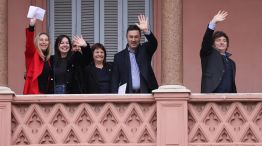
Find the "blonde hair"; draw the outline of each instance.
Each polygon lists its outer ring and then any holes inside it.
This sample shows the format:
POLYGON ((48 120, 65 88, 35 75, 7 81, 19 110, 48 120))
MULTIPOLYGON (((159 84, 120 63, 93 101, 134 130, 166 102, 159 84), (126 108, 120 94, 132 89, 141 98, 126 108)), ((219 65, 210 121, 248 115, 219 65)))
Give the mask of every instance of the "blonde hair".
POLYGON ((34 40, 34 44, 37 50, 40 57, 44 59, 45 56, 46 60, 49 60, 51 55, 52 55, 52 51, 50 38, 48 34, 43 32, 41 33, 40 33, 36 35, 34 40), (48 47, 46 51, 46 54, 42 53, 44 52, 39 48, 39 42, 38 44, 39 40, 39 39, 41 35, 46 35, 48 38, 49 43, 48 47))

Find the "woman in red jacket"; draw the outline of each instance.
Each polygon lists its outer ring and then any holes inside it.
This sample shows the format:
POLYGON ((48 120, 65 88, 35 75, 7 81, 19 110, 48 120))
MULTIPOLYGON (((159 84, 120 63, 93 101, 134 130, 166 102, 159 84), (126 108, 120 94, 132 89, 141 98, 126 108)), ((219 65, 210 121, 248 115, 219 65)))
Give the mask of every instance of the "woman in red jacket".
POLYGON ((36 19, 30 19, 29 29, 28 27, 26 30, 26 48, 25 53, 26 69, 25 82, 24 87, 23 94, 42 94, 53 93, 53 72, 50 61, 51 51, 51 45, 49 36, 45 33, 41 33, 35 36, 35 39, 34 36, 34 28, 36 21, 36 19))

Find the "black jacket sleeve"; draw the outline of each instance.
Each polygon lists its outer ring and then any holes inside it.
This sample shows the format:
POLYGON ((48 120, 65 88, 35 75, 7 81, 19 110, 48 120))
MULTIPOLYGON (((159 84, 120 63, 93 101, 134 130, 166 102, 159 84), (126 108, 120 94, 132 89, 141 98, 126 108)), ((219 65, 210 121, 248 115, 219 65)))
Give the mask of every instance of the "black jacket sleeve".
POLYGON ((213 43, 212 41, 212 37, 214 30, 210 29, 207 27, 206 31, 204 35, 201 47, 200 54, 201 58, 206 56, 213 50, 212 43, 213 43))

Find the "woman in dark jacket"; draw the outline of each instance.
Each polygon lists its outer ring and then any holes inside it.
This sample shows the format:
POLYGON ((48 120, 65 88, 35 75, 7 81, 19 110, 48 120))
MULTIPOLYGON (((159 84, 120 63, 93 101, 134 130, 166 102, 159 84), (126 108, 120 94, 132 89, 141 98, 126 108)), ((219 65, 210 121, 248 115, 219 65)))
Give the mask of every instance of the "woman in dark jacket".
POLYGON ((83 93, 84 91, 80 81, 84 78, 78 74, 88 63, 85 58, 90 58, 91 54, 91 51, 88 43, 86 43, 82 37, 74 37, 74 45, 81 49, 74 49, 71 43, 71 42, 70 38, 66 35, 61 35, 57 37, 55 44, 55 54, 53 58, 52 57, 52 61, 54 65, 54 74, 55 86, 54 90, 55 94, 66 94, 83 93))
POLYGON ((112 66, 111 64, 106 62, 106 52, 105 48, 102 44, 98 43, 96 43, 91 48, 93 56, 93 60, 92 63, 85 68, 85 85, 86 93, 109 93, 111 92, 110 88, 111 90, 110 84, 111 86, 111 76, 112 66))

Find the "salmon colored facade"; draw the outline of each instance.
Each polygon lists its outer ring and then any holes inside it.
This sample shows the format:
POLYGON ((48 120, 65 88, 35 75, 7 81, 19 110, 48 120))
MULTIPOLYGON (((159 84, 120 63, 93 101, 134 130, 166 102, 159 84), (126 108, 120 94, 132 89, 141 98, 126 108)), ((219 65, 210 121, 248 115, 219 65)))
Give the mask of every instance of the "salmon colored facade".
MULTIPOLYGON (((238 92, 244 92, 249 93, 262 91, 262 68, 260 64, 262 60, 260 56, 262 53, 261 44, 262 40, 261 33, 262 19, 260 15, 262 12, 262 0, 222 0, 218 1, 214 0, 154 0, 153 15, 154 27, 154 31, 159 42, 159 46, 154 58, 153 64, 156 75, 160 85, 169 84, 181 84, 185 86, 193 92, 200 92, 201 70, 199 51, 203 35, 209 21, 220 9, 228 11, 229 15, 226 21, 217 26, 217 30, 223 30, 230 36, 230 46, 229 51, 233 54, 232 57, 235 61, 237 66, 236 80, 238 92)), ((25 1, 15 0, 4 0, 0 2, 1 6, 0 21, 1 19, 1 32, 0 36, 1 46, 0 50, 1 52, 1 84, 9 87, 18 94, 22 93, 24 80, 23 77, 25 69, 24 53, 25 45, 25 38, 24 29, 28 24, 28 20, 26 17, 29 5, 34 5, 42 7, 46 9, 47 5, 46 0, 30 0, 25 1)), ((43 23, 37 23, 37 32, 47 31, 47 22, 45 18, 43 23)))
POLYGON ((208 23, 217 11, 221 9, 229 12, 229 15, 226 20, 217 26, 217 30, 223 30, 228 34, 230 41, 229 52, 234 55, 231 56, 236 63, 236 83, 238 91, 242 93, 262 92, 262 77, 261 79, 262 69, 260 63, 262 59, 260 56, 262 53, 261 45, 262 39, 261 35, 262 31, 261 27, 262 25, 262 18, 259 16, 262 11, 262 1, 258 0, 218 0, 220 1, 212 0, 183 0, 183 67, 184 65, 183 73, 184 85, 194 92, 200 92, 201 74, 201 69, 199 53, 202 38, 208 23))
POLYGON ((0 146, 16 146, 20 145, 37 146, 121 146, 200 146, 262 146, 262 93, 214 94, 200 94, 194 93, 182 86, 167 85, 169 86, 162 86, 151 94, 138 94, 120 95, 112 94, 108 95, 90 94, 66 95, 16 95, 8 88, 4 87, 0 87, 0 146))

